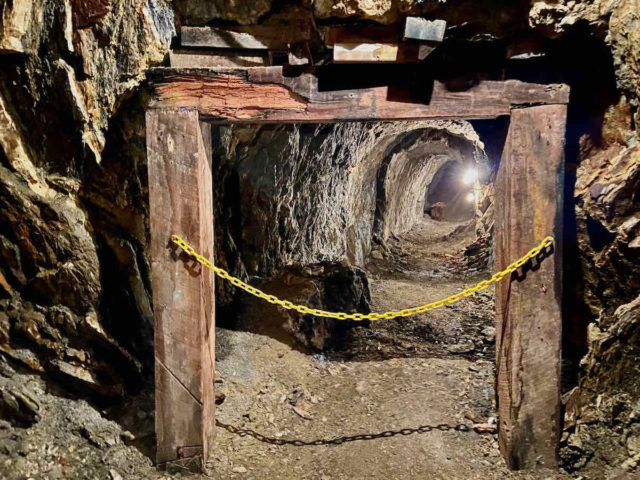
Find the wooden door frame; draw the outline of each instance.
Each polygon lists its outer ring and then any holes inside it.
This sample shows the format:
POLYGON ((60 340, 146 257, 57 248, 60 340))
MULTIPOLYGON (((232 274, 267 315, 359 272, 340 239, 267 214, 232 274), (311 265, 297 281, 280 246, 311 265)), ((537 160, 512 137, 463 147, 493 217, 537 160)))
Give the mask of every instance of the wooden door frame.
POLYGON ((152 94, 146 114, 151 239, 150 254, 155 324, 156 426, 158 464, 176 463, 211 474, 215 433, 214 274, 179 254, 169 237, 176 232, 182 235, 200 252, 213 259, 213 218, 211 162, 211 123, 312 123, 440 119, 477 119, 511 115, 511 122, 495 187, 496 220, 494 229, 495 267, 498 271, 549 235, 556 237, 553 254, 543 262, 534 262, 496 288, 497 363, 497 387, 500 449, 510 469, 556 467, 560 428, 561 262, 564 133, 569 90, 566 85, 529 84, 515 80, 481 82, 463 91, 449 91, 445 85, 434 81, 428 103, 416 102, 387 87, 321 92, 316 71, 310 70, 293 77, 285 76, 281 67, 254 68, 182 69, 161 68, 149 71, 152 94))

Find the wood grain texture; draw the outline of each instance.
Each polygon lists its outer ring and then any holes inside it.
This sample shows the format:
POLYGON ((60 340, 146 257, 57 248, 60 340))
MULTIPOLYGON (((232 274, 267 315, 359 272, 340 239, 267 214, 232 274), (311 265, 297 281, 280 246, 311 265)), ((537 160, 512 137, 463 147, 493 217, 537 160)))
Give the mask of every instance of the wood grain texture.
POLYGON ((509 115, 512 107, 522 105, 568 103, 569 87, 559 84, 549 85, 531 84, 515 80, 499 81, 484 81, 463 91, 451 91, 441 82, 435 81, 428 103, 420 103, 410 98, 407 92, 387 87, 320 91, 317 75, 311 71, 294 76, 284 76, 281 67, 240 69, 204 69, 177 71, 172 69, 155 69, 150 73, 155 93, 151 107, 194 108, 213 121, 229 123, 333 122, 367 120, 410 120, 430 118, 492 118, 502 115, 509 115))
POLYGON ((238 49, 279 50, 286 50, 290 44, 310 41, 310 32, 308 28, 298 27, 272 26, 262 25, 244 26, 223 28, 213 27, 193 27, 183 26, 181 30, 181 46, 238 49))
POLYGON ((155 109, 146 111, 147 146, 149 185, 151 239, 150 251, 155 327, 155 346, 157 463, 162 464, 169 462, 193 462, 193 458, 202 459, 206 472, 215 433, 214 359, 213 272, 199 267, 191 260, 180 255, 170 240, 172 233, 178 233, 210 259, 213 254, 213 223, 212 192, 209 148, 204 141, 210 141, 210 127, 201 125, 197 110, 166 110, 155 109))
POLYGON ((199 68, 222 67, 245 67, 268 66, 268 57, 265 55, 257 55, 227 54, 204 52, 196 50, 173 50, 169 52, 170 67, 175 68, 199 68))
POLYGON ((324 38, 324 43, 328 46, 332 46, 339 43, 349 43, 353 44, 362 43, 399 43, 402 39, 401 31, 395 26, 367 25, 365 26, 350 26, 346 27, 330 26, 321 28, 324 38))
POLYGON ((333 50, 333 63, 394 63, 417 62, 419 58, 419 45, 413 44, 374 43, 335 43, 333 50))
POLYGON ((514 110, 495 184, 495 270, 501 270, 535 246, 546 236, 551 235, 556 239, 553 252, 541 261, 532 262, 533 267, 525 265, 520 274, 496 285, 496 320, 497 324, 496 351, 500 448, 509 467, 515 469, 556 468, 560 428, 561 294, 561 272, 563 161, 566 105, 547 105, 514 110))

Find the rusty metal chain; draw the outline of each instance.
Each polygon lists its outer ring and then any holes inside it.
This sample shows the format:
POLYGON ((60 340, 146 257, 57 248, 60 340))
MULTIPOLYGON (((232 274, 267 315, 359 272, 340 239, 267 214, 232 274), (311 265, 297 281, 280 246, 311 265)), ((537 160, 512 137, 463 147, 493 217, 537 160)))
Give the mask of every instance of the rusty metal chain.
POLYGON ((231 433, 241 436, 250 436, 261 442, 276 445, 310 446, 339 445, 350 442, 393 437, 400 435, 406 436, 418 433, 427 433, 436 430, 445 432, 449 431, 466 432, 470 432, 471 428, 464 424, 449 425, 444 423, 436 425, 424 425, 417 427, 394 430, 389 430, 377 433, 369 434, 359 434, 348 436, 343 436, 326 439, 307 440, 295 439, 287 439, 271 437, 264 435, 253 430, 238 427, 224 423, 216 419, 217 426, 226 430, 231 433))
POLYGON ((358 313, 352 314, 341 312, 331 312, 323 310, 310 308, 303 305, 297 305, 264 292, 247 284, 238 278, 233 276, 223 269, 216 266, 210 261, 196 252, 194 248, 177 235, 172 235, 171 240, 185 252, 203 266, 212 270, 220 277, 227 280, 232 284, 257 297, 263 299, 272 304, 278 305, 286 309, 298 311, 299 313, 344 320, 373 320, 390 319, 415 315, 446 306, 457 302, 487 288, 491 285, 500 281, 506 276, 511 274, 549 247, 553 245, 554 239, 550 236, 542 240, 539 245, 533 248, 523 256, 509 265, 503 270, 494 274, 489 280, 484 280, 475 285, 460 292, 440 300, 416 307, 397 311, 391 311, 383 313, 374 313, 364 314, 358 313))

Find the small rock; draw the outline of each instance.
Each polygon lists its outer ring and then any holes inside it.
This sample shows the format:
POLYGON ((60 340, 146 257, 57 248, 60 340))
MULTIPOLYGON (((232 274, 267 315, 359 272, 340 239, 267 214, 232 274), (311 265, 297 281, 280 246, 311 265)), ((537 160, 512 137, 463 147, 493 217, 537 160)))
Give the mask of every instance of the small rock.
POLYGON ((302 418, 307 420, 311 420, 313 419, 312 415, 308 412, 296 406, 292 406, 293 411, 302 418))
POLYGON ((480 418, 475 412, 471 411, 467 411, 464 416, 466 419, 470 420, 475 423, 480 423, 480 418))
POLYGON ((481 332, 484 337, 485 341, 489 343, 493 343, 495 341, 496 329, 495 327, 490 326, 485 328, 481 332))
POLYGON ((475 424, 474 423, 473 428, 477 433, 486 434, 492 434, 497 432, 497 426, 493 424, 488 423, 484 423, 482 424, 475 424))
POLYGON ((39 409, 39 405, 29 394, 24 388, 14 387, 0 390, 0 410, 3 411, 13 425, 20 427, 27 427, 32 425, 40 420, 39 409))
POLYGON ((111 480, 123 480, 122 476, 115 470, 114 469, 110 469, 109 472, 111 480))
POLYGON ((474 343, 472 342, 467 342, 465 343, 451 345, 447 348, 450 353, 461 354, 473 352, 476 348, 474 343))
POLYGON ((371 257, 377 260, 382 260, 383 258, 383 257, 382 253, 378 250, 373 250, 371 253, 371 257))
POLYGON ((232 472, 237 473, 247 473, 247 469, 243 466, 232 467, 232 472))

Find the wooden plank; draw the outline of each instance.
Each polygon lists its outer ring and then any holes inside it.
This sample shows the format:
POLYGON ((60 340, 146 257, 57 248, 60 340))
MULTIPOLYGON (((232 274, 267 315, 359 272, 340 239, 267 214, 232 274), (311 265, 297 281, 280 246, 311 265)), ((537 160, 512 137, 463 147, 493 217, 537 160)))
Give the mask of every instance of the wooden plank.
POLYGON ((200 68, 223 67, 247 67, 268 66, 268 57, 264 55, 226 54, 183 50, 173 50, 169 52, 170 66, 173 68, 200 68))
POLYGON ((419 46, 414 44, 394 44, 372 43, 360 43, 356 44, 348 43, 336 43, 333 49, 333 62, 336 63, 395 63, 416 62, 419 58, 419 46))
POLYGON ((301 43, 292 44, 288 53, 288 65, 307 65, 311 63, 312 57, 308 42, 303 42, 301 43))
POLYGON ((503 115, 509 115, 514 105, 567 103, 569 94, 568 86, 559 84, 549 85, 531 84, 514 80, 500 81, 484 81, 464 91, 449 91, 444 83, 435 81, 429 103, 419 103, 409 97, 408 93, 387 87, 366 88, 354 90, 320 91, 315 73, 303 73, 298 76, 285 76, 279 66, 265 68, 197 70, 176 71, 156 68, 150 75, 156 92, 150 105, 176 108, 192 107, 212 120, 227 123, 331 122, 368 120, 409 120, 429 118, 492 118, 503 115))
POLYGON ((286 50, 290 44, 310 41, 310 29, 303 27, 293 27, 258 25, 246 26, 222 28, 212 27, 191 27, 183 26, 181 30, 181 45, 191 47, 202 47, 236 49, 279 50, 286 50))
POLYGON ((525 266, 523 271, 496 286, 497 356, 497 384, 500 448, 509 467, 515 469, 556 468, 560 427, 561 274, 563 159, 566 105, 545 105, 513 110, 509 129, 495 184, 495 225, 494 229, 495 269, 500 270, 535 246, 546 236, 553 235, 556 240, 553 252, 541 262, 534 262, 535 270, 525 266))
POLYGON ((149 109, 146 113, 147 147, 149 184, 151 243, 150 251, 155 327, 155 382, 157 457, 158 464, 179 463, 185 467, 197 467, 209 471, 215 430, 214 361, 213 272, 207 269, 198 268, 192 261, 178 256, 176 248, 169 240, 174 232, 187 239, 200 251, 210 259, 213 255, 213 217, 210 161, 204 139, 210 140, 210 133, 202 129, 196 109, 169 110, 149 109))
POLYGON ((446 21, 442 20, 428 20, 418 17, 407 17, 406 20, 403 38, 405 40, 411 40, 435 42, 439 43, 443 40, 446 28, 446 21))
POLYGON ((368 25, 364 26, 336 27, 337 26, 325 27, 321 30, 324 34, 324 41, 325 45, 330 46, 340 43, 354 44, 363 43, 398 43, 403 39, 400 30, 394 26, 374 26, 368 25))

